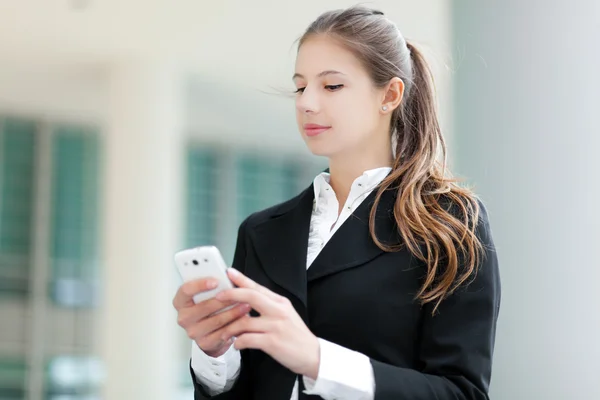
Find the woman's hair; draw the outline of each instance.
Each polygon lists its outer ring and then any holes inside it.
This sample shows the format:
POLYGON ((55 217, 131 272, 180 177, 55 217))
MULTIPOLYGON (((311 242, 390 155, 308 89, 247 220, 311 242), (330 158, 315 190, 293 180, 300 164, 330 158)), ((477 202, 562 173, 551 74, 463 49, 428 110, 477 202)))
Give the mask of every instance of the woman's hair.
POLYGON ((361 61, 376 87, 384 88, 393 77, 399 77, 405 84, 404 96, 400 106, 392 113, 391 130, 395 145, 395 158, 392 172, 381 184, 370 217, 370 232, 376 244, 385 251, 397 251, 402 244, 395 246, 385 245, 375 235, 375 213, 383 192, 390 189, 398 190, 394 208, 394 217, 403 241, 412 254, 427 265, 427 274, 416 297, 423 303, 433 303, 433 313, 443 300, 474 276, 482 256, 483 247, 476 234, 476 227, 479 219, 480 207, 477 198, 469 189, 458 186, 446 168, 446 148, 437 117, 435 91, 431 72, 423 55, 410 43, 405 40, 394 23, 387 19, 382 12, 359 6, 327 12, 318 17, 308 28, 299 41, 299 47, 308 39, 316 35, 327 35, 350 51, 361 61))

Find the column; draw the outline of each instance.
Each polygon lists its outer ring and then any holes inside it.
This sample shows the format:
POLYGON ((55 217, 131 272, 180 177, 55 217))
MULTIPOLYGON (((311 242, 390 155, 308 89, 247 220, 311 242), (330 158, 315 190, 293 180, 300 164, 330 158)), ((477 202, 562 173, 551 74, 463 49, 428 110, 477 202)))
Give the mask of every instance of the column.
POLYGON ((600 239, 599 176, 600 170, 600 130, 598 122, 600 107, 600 60, 598 40, 600 36, 600 1, 584 0, 572 2, 532 0, 528 1, 507 0, 494 2, 454 1, 455 47, 457 51, 456 113, 459 173, 473 179, 479 193, 488 207, 499 256, 503 288, 503 298, 498 329, 491 397, 499 399, 600 399, 598 376, 600 369, 600 290, 600 262, 597 251, 600 239))
POLYGON ((183 166, 182 98, 181 75, 174 65, 154 60, 125 60, 114 65, 110 71, 108 96, 109 108, 104 150, 103 218, 102 245, 103 293, 100 323, 100 351, 106 370, 103 400, 127 400, 174 399, 178 380, 184 368, 176 362, 181 347, 172 300, 177 284, 173 255, 180 245, 181 226, 183 166))

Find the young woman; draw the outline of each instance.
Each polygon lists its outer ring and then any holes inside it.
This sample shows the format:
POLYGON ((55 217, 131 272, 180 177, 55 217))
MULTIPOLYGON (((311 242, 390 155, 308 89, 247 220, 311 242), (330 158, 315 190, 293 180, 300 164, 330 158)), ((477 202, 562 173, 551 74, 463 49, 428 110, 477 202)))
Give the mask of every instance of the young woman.
POLYGON ((196 399, 278 400, 318 398, 348 400, 426 400, 487 399, 500 297, 498 264, 485 209, 473 193, 446 177, 444 143, 437 119, 431 74, 421 53, 403 38, 396 26, 380 12, 358 6, 325 13, 312 23, 299 42, 295 74, 297 120, 300 132, 311 152, 329 158, 329 170, 316 177, 313 184, 293 199, 250 216, 240 225, 230 278, 238 287, 221 293, 214 299, 194 305, 191 296, 212 287, 210 278, 182 285, 174 300, 180 324, 193 340, 191 367, 196 399), (214 316, 208 315, 232 303, 237 307, 214 316))

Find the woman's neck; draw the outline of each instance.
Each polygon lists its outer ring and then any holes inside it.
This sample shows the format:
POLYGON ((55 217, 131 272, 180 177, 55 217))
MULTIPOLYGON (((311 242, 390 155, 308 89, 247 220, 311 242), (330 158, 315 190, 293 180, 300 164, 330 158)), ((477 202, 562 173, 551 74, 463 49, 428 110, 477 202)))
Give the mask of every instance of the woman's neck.
POLYGON ((381 158, 378 160, 362 160, 358 158, 347 157, 342 160, 338 159, 330 159, 329 167, 330 175, 330 184, 336 195, 339 205, 339 211, 340 213, 349 195, 353 182, 366 171, 382 167, 392 167, 391 153, 389 159, 381 158))

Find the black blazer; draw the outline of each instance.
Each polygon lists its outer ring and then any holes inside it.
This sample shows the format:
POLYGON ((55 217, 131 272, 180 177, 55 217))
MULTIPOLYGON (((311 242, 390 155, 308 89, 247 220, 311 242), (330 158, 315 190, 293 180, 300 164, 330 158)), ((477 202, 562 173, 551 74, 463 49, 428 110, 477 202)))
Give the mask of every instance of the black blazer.
MULTIPOLYGON (((307 271, 306 266, 309 226, 313 204, 314 192, 312 185, 295 198, 250 216, 240 225, 233 265, 252 279, 273 291, 289 298, 301 317, 316 336, 360 352, 370 357, 375 379, 375 400, 428 400, 487 399, 500 298, 500 282, 497 259, 485 209, 481 203, 482 212, 476 233, 488 251, 478 273, 469 286, 458 291, 442 303, 436 315, 432 317, 432 305, 421 306, 414 298, 422 283, 427 268, 405 249, 389 253, 378 248, 370 238, 368 222, 376 191, 372 192, 330 239, 307 271)), ((289 400, 297 376, 260 350, 243 350, 240 376, 232 389, 212 398, 220 400, 289 400)), ((396 193, 389 189, 384 193, 378 208, 376 227, 379 239, 389 243, 396 243, 400 240, 392 214, 396 193)), ((211 398, 195 380, 192 371, 196 400, 211 398)))

